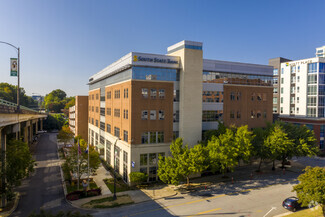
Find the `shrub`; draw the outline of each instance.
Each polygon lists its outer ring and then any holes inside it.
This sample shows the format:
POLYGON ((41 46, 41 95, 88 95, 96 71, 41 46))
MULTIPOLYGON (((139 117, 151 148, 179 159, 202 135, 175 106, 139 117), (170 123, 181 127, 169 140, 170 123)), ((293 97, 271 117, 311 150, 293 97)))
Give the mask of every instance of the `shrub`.
POLYGON ((101 189, 99 188, 95 189, 92 189, 87 191, 87 195, 83 192, 85 191, 74 191, 68 194, 67 193, 66 199, 71 201, 76 200, 87 197, 97 196, 101 195, 101 189))
POLYGON ((132 172, 128 175, 130 175, 130 179, 131 183, 136 184, 140 184, 147 181, 147 180, 148 175, 145 174, 140 172, 132 172))

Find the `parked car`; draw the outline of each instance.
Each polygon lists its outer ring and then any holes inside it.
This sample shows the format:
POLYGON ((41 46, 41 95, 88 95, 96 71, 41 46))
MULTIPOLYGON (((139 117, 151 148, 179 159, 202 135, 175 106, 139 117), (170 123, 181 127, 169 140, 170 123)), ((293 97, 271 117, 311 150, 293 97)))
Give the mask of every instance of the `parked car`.
POLYGON ((302 204, 298 203, 298 198, 296 197, 290 197, 286 199, 285 199, 282 204, 282 205, 284 208, 294 212, 298 210, 299 209, 301 209, 301 205, 302 204))

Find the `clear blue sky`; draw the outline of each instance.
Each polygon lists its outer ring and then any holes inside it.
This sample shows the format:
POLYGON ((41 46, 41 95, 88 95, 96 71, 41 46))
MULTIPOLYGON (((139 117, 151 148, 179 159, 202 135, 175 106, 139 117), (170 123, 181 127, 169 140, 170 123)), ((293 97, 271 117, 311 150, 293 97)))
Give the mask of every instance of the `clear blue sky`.
MULTIPOLYGON (((27 94, 38 93, 44 95, 57 88, 64 90, 69 96, 78 95, 86 95, 88 91, 87 81, 89 77, 129 52, 133 51, 166 54, 167 47, 185 39, 203 42, 204 58, 262 64, 268 64, 268 59, 280 56, 292 59, 315 57, 315 48, 325 44, 325 33, 324 22, 325 0, 319 0, 290 0, 255 1, 245 0, 217 0, 213 1, 169 0, 160 1, 156 0, 105 1, 79 0, 0 0, 0 41, 5 41, 21 47, 21 86, 25 88, 27 94)), ((0 44, 0 82, 6 82, 17 85, 17 78, 9 76, 9 58, 17 55, 13 48, 0 44)))

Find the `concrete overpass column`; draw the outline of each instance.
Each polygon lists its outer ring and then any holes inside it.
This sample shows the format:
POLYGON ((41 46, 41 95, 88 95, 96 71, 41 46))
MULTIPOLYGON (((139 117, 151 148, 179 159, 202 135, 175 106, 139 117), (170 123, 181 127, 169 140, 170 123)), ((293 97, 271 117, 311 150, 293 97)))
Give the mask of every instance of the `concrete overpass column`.
POLYGON ((33 122, 31 119, 29 129, 29 139, 28 144, 31 144, 32 143, 33 131, 33 122))
POLYGON ((24 140, 25 143, 28 143, 28 125, 26 124, 27 125, 23 128, 24 140))
POLYGON ((38 127, 39 119, 38 121, 37 119, 36 124, 35 131, 36 129, 35 135, 38 131, 38 127))
POLYGON ((6 155, 6 135, 4 131, 4 128, 0 128, 0 134, 1 152, 1 160, 2 158, 1 165, 1 169, 3 172, 3 174, 1 178, 1 190, 3 193, 1 194, 0 207, 5 207, 7 202, 6 200, 6 196, 4 192, 5 192, 6 184, 6 175, 5 171, 6 155))
POLYGON ((41 118, 40 121, 40 127, 41 129, 39 130, 43 131, 43 118, 41 118))

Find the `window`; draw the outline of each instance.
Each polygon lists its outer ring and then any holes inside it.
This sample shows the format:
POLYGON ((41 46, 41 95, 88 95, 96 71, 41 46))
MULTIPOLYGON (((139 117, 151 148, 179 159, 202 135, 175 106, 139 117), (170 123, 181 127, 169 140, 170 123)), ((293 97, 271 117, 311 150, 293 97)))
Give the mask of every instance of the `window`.
POLYGON ((235 94, 236 93, 232 92, 230 94, 230 99, 231 101, 235 100, 235 94))
POLYGON ((298 85, 297 89, 297 93, 301 92, 300 91, 300 87, 298 85))
POLYGON ((100 99, 99 98, 99 95, 97 93, 96 95, 96 100, 100 99))
POLYGON ((148 143, 157 143, 157 141, 156 132, 150 132, 150 142, 148 143))
POLYGON ((124 163, 128 163, 128 153, 125 151, 123 151, 123 161, 124 163))
POLYGON ((278 75, 278 69, 276 67, 273 71, 273 75, 278 75))
POLYGON ((92 94, 92 100, 94 100, 94 94, 92 94))
POLYGON ((163 143, 164 141, 164 132, 158 132, 157 135, 158 143, 163 143))
POLYGON ((107 108, 107 115, 111 115, 111 108, 107 108))
POLYGON ((148 111, 147 110, 143 110, 141 116, 142 121, 143 120, 147 120, 148 118, 148 111))
POLYGON ((150 120, 156 120, 156 110, 150 110, 150 120))
POLYGON ((267 118, 267 113, 265 109, 263 113, 263 118, 267 118))
POLYGON ((308 64, 308 73, 316 73, 317 71, 317 63, 312 63, 308 64))
POLYGON ((283 88, 281 88, 281 94, 283 94, 283 88))
POLYGON ((299 107, 296 108, 297 112, 295 113, 299 114, 299 107))
POLYGON ((300 82, 300 76, 297 76, 297 82, 300 82))
POLYGON ((114 98, 119 99, 120 97, 120 90, 115 90, 114 93, 114 98))
POLYGON ((94 126, 94 119, 92 117, 92 123, 94 126))
POLYGON ((202 121, 205 122, 211 122, 215 121, 222 120, 223 111, 222 110, 210 111, 204 110, 206 111, 202 111, 202 121))
POLYGON ((123 117, 124 119, 128 119, 128 110, 123 110, 123 117))
POLYGON ((256 116, 258 118, 262 117, 261 116, 261 111, 257 111, 256 116))
POLYGON ((165 90, 163 89, 159 89, 159 97, 160 99, 164 99, 165 97, 165 90))
POLYGON ((101 116, 105 116, 105 108, 100 108, 100 114, 101 116))
POLYGON ((179 110, 178 110, 174 113, 173 114, 173 122, 179 122, 179 110))
POLYGON ((98 113, 98 107, 96 107, 96 113, 98 113))
POLYGON ((108 91, 107 94, 107 99, 111 99, 111 91, 108 91))
POLYGON ((283 107, 280 107, 280 112, 282 115, 283 111, 283 107))
POLYGON ((295 103, 295 97, 290 97, 290 103, 293 104, 295 103))
POLYGON ((105 123, 104 122, 100 122, 100 129, 104 131, 105 131, 105 123))
POLYGON ((120 129, 116 127, 114 127, 114 136, 115 136, 119 138, 120 136, 120 129))
POLYGON ((176 140, 179 136, 179 131, 173 131, 173 140, 176 140))
POLYGON ((310 84, 317 84, 317 74, 309 74, 307 79, 307 83, 310 84))
POLYGON ((277 87, 273 89, 273 93, 276 94, 278 93, 278 88, 277 87))
POLYGON ((280 98, 280 102, 282 105, 283 101, 283 97, 280 98))
POLYGON ((297 103, 299 103, 299 97, 297 97, 297 103))
POLYGON ((284 84, 284 78, 281 78, 281 84, 284 84))
POLYGON ((237 119, 241 118, 241 114, 240 111, 237 111, 237 119))
POLYGON ((92 106, 92 112, 94 112, 94 106, 92 106))
POLYGON ((254 101, 255 95, 255 93, 252 93, 251 98, 252 101, 254 101))
POLYGON ((140 166, 144 166, 148 165, 148 154, 140 154, 140 166))
POLYGON ((307 89, 307 95, 316 95, 317 93, 317 86, 315 85, 310 85, 312 86, 308 86, 307 89))
POLYGON ((148 98, 148 89, 146 88, 142 88, 142 97, 144 98, 148 98))
POLYGON ((277 104, 277 100, 278 98, 277 97, 273 97, 273 104, 277 104))
POLYGON ((98 120, 96 120, 96 125, 98 128, 98 120))
POLYGON ((260 101, 262 100, 262 97, 260 93, 258 93, 257 96, 257 100, 260 101))
POLYGON ((157 93, 156 89, 151 89, 150 91, 150 95, 152 99, 156 99, 157 93))
POLYGON ((307 106, 316 106, 316 96, 312 97, 308 96, 307 101, 307 106))
POLYGON ((179 90, 174 90, 173 97, 174 95, 174 102, 179 102, 179 90))
POLYGON ((120 109, 114 109, 114 116, 116 117, 120 117, 120 109))
POLYGON ((125 131, 124 132, 123 135, 124 133, 123 137, 124 141, 128 142, 128 131, 123 130, 125 131))
POLYGON ((255 118, 255 110, 251 110, 251 117, 252 119, 255 118))
POLYGON ((273 78, 273 84, 278 84, 278 78, 273 78))
POLYGON ((316 117, 316 108, 307 108, 307 116, 310 117, 316 117))
POLYGON ((128 98, 128 88, 127 88, 125 89, 124 90, 124 98, 128 98))
POLYGON ((237 92, 237 100, 240 100, 241 98, 241 92, 237 92))
POLYGON ((230 111, 230 118, 232 118, 233 120, 234 116, 234 111, 232 111, 234 110, 230 111))
POLYGON ((160 120, 164 120, 164 110, 159 110, 158 116, 160 117, 158 117, 159 119, 160 120))
POLYGON ((111 126, 112 125, 108 124, 106 126, 106 131, 109 133, 111 133, 111 126))
POLYGON ((149 165, 156 165, 157 163, 157 157, 156 153, 150 153, 149 156, 149 165))
POLYGON ((148 132, 144 132, 143 134, 142 132, 141 139, 141 143, 144 144, 148 144, 148 132))
POLYGON ((281 68, 281 74, 284 74, 284 68, 281 68))
POLYGON ((273 113, 277 113, 278 111, 277 112, 277 107, 273 107, 273 113))

